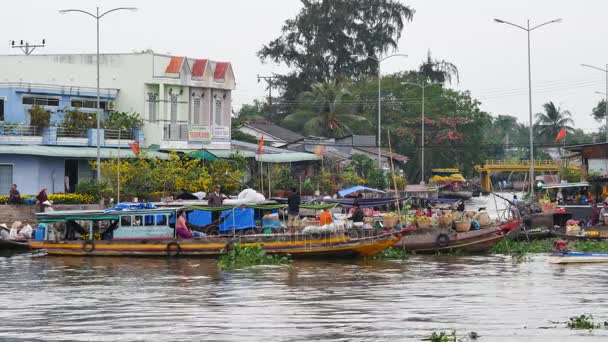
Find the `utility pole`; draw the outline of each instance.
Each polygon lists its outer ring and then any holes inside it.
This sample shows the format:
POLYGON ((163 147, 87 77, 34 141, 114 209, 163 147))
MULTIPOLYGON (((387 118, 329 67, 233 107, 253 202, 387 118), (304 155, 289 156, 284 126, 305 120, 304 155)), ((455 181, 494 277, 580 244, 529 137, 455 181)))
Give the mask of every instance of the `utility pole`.
POLYGON ((266 81, 268 85, 267 87, 268 91, 268 101, 270 114, 271 118, 273 116, 272 95, 272 89, 274 85, 274 79, 278 78, 276 77, 278 76, 263 76, 257 75, 257 79, 258 83, 262 80, 266 81))
POLYGON ((10 41, 11 48, 17 48, 21 49, 24 53, 25 55, 29 55, 38 47, 45 47, 45 39, 42 39, 41 44, 30 44, 29 42, 22 40, 20 40, 19 44, 16 45, 16 42, 13 40, 10 41))

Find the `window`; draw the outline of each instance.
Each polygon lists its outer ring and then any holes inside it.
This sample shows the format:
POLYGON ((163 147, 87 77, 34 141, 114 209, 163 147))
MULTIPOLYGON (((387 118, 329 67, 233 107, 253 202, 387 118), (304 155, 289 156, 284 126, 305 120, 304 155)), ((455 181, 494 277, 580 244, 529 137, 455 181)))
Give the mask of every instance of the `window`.
POLYGON ((215 125, 221 126, 222 124, 222 101, 219 99, 218 98, 215 102, 215 106, 214 121, 213 121, 215 125))
MULTIPOLYGON (((92 100, 88 99, 74 99, 72 100, 71 101, 71 107, 78 108, 89 108, 96 109, 97 107, 97 101, 96 99, 92 100)), ((105 100, 100 100, 100 109, 107 109, 109 103, 105 100)))
POLYGON ((192 118, 193 116, 192 123, 196 124, 200 124, 200 119, 201 101, 201 97, 196 95, 193 99, 192 118))
POLYGON ((0 165, 0 194, 7 195, 10 188, 10 185, 13 184, 13 166, 11 165, 0 165))
POLYGON ((5 99, 1 98, 0 101, 0 121, 4 121, 5 120, 4 115, 5 99))
POLYGON ((171 123, 177 123, 177 113, 178 99, 178 95, 174 94, 170 94, 170 105, 171 105, 170 109, 171 123))
POLYGON ((48 106, 59 106, 59 98, 42 97, 24 96, 23 95, 22 102, 25 105, 29 105, 48 106))
POLYGON ((148 94, 148 105, 149 119, 152 123, 157 121, 157 104, 158 98, 157 100, 158 95, 156 93, 150 92, 148 94))

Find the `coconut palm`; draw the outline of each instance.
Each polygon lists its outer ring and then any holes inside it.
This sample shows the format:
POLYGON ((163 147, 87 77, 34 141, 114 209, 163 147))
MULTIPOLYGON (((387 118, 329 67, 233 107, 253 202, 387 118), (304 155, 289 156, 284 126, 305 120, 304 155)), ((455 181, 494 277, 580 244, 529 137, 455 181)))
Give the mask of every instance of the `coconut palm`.
POLYGON ((431 51, 428 49, 427 55, 427 59, 420 65, 419 69, 419 73, 423 76, 429 78, 431 82, 452 83, 452 77, 456 77, 456 83, 460 82, 459 81, 459 74, 458 69, 455 64, 444 60, 433 59, 431 55, 431 51))
POLYGON ((575 124, 571 118, 571 114, 568 110, 564 110, 557 106, 552 102, 548 102, 543 105, 545 113, 537 113, 536 116, 535 130, 538 136, 542 137, 551 142, 558 134, 563 127, 568 133, 574 132, 574 128, 571 126, 575 124))
POLYGON ((367 119, 354 113, 354 107, 348 101, 352 97, 350 93, 341 83, 333 82, 316 83, 311 86, 312 90, 301 94, 298 98, 298 108, 296 112, 285 117, 283 124, 287 127, 301 132, 308 135, 313 135, 327 137, 340 137, 351 132, 348 122, 363 121, 367 119))

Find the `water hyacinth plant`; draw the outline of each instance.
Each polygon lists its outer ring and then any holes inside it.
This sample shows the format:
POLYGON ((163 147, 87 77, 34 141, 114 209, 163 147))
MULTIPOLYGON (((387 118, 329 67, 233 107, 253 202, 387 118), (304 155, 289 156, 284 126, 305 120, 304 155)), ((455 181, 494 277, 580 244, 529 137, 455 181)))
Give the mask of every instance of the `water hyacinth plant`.
POLYGON ((284 256, 279 256, 266 254, 261 244, 257 245, 244 247, 237 244, 235 244, 221 255, 218 260, 218 267, 221 269, 236 269, 245 268, 258 265, 275 265, 288 264, 292 261, 284 256))

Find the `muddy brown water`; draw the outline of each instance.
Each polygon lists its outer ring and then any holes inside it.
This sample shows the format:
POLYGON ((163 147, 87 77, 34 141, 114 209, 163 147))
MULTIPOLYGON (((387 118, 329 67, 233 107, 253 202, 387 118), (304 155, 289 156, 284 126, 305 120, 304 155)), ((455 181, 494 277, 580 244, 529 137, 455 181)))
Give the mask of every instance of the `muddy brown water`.
POLYGON ((0 258, 0 340, 132 341, 204 340, 221 341, 418 341, 436 331, 454 330, 463 335, 473 330, 481 336, 480 341, 608 341, 608 330, 571 331, 562 324, 571 316, 587 313, 593 314, 598 321, 608 320, 608 268, 604 265, 550 265, 542 254, 527 262, 516 264, 507 256, 413 256, 406 260, 384 261, 362 260, 328 261, 297 261, 291 266, 262 267, 238 271, 219 271, 213 260, 181 259, 39 257, 23 254, 0 258))

